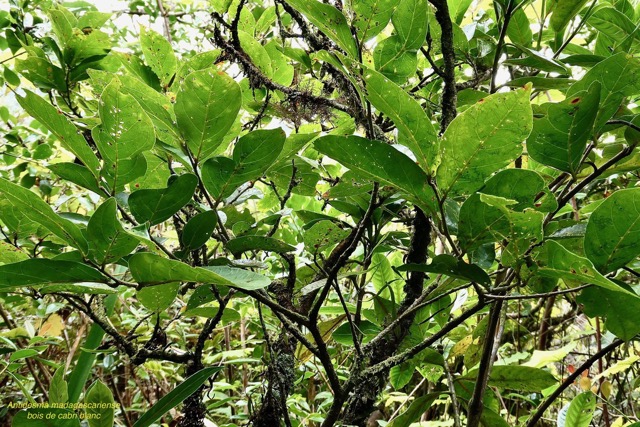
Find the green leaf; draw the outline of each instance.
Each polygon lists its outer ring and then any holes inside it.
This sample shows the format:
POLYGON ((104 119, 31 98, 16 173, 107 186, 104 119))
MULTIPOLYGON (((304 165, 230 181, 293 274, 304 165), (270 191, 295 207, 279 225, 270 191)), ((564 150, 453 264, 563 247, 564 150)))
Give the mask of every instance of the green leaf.
POLYGON ((239 112, 242 100, 240 87, 233 79, 223 72, 213 68, 197 71, 188 75, 177 91, 175 109, 178 127, 186 142, 189 149, 197 160, 203 160, 210 156, 219 147, 227 133, 234 123, 239 112))
POLYGON ((0 289, 15 288, 25 286, 59 283, 94 282, 102 283, 107 282, 107 278, 98 271, 81 263, 73 261, 67 261, 38 258, 34 258, 11 264, 0 265, 0 289))
POLYGON ((158 224, 168 219, 190 201, 193 195, 198 182, 197 176, 191 174, 184 174, 169 180, 168 188, 162 189, 153 189, 139 190, 130 195, 128 201, 131 212, 140 223, 148 222, 152 225, 158 224))
POLYGON ((4 178, 0 178, 0 199, 3 199, 22 214, 25 217, 34 222, 39 224, 64 241, 77 248, 83 253, 87 253, 87 243, 78 226, 68 220, 57 215, 47 203, 31 191, 19 185, 14 184, 4 178))
POLYGON ((585 255, 603 275, 625 266, 629 262, 634 260, 640 253, 640 189, 634 188, 615 191, 600 204, 591 215, 588 222, 584 240, 585 255))
POLYGON ((250 34, 244 31, 238 30, 238 38, 241 46, 244 51, 263 74, 269 78, 273 78, 274 75, 270 56, 263 45, 250 34))
POLYGON ((0 264, 9 264, 18 262, 23 261, 29 258, 27 254, 17 247, 4 241, 0 241, 0 264))
POLYGON ((217 213, 214 211, 206 211, 198 214, 191 218, 186 224, 180 237, 184 248, 189 251, 197 249, 203 246, 210 238, 217 224, 217 213))
POLYGON ((358 50, 350 28, 344 15, 339 10, 332 6, 316 0, 289 0, 288 3, 305 16, 311 23, 317 27, 331 39, 353 59, 358 59, 358 50))
POLYGON ((167 309, 173 302, 177 296, 180 285, 179 283, 167 283, 165 284, 150 286, 146 286, 137 291, 137 299, 144 307, 151 311, 158 313, 167 309))
POLYGON ((586 4, 587 0, 555 0, 552 4, 552 15, 550 21, 551 28, 557 32, 563 31, 569 22, 580 10, 586 4))
POLYGON ((390 79, 395 82, 402 83, 407 79, 415 75, 418 62, 416 51, 408 51, 404 49, 404 45, 398 36, 391 36, 376 45, 374 52, 374 62, 377 70, 390 79))
POLYGON ((566 419, 564 427, 589 427, 590 424, 593 417, 596 406, 596 396, 591 390, 578 395, 572 400, 566 415, 566 419))
POLYGON ((64 380, 65 368, 66 367, 62 366, 57 369, 51 380, 48 394, 50 403, 66 403, 68 400, 68 393, 67 382, 64 380))
POLYGON ((168 87, 171 80, 177 69, 177 61, 170 43, 161 35, 152 30, 149 30, 142 26, 140 28, 140 45, 146 61, 149 66, 159 78, 163 86, 168 87))
POLYGON ((96 404, 97 407, 93 408, 89 407, 85 409, 86 414, 89 427, 113 427, 115 410, 113 406, 115 402, 111 390, 103 383, 100 380, 96 380, 90 387, 87 392, 84 400, 86 404, 96 404), (102 406, 109 406, 107 407, 100 407, 102 406))
POLYGON ((579 170, 587 143, 592 133, 595 120, 598 113, 601 88, 600 84, 596 82, 589 87, 588 91, 579 92, 561 102, 541 106, 541 113, 534 116, 533 130, 527 141, 527 151, 530 157, 541 163, 575 175, 579 170))
POLYGON ((89 245, 89 255, 97 264, 104 264, 116 261, 122 257, 131 253, 138 246, 138 239, 127 233, 117 218, 117 202, 113 197, 101 204, 91 217, 87 226, 86 235, 89 245))
POLYGON ((232 254, 240 254, 247 251, 260 250, 278 253, 285 253, 295 251, 295 247, 272 237, 254 236, 241 236, 228 241, 225 246, 232 254))
POLYGON ((78 131, 74 125, 58 110, 41 97, 29 91, 25 91, 25 97, 18 96, 17 99, 20 104, 29 114, 50 131, 59 139, 62 146, 79 158, 96 177, 100 168, 100 162, 89 146, 84 138, 78 131))
POLYGON ((398 271, 415 271, 428 272, 447 275, 447 276, 479 283, 487 286, 491 284, 491 280, 487 273, 475 264, 469 264, 450 255, 442 254, 434 257, 430 264, 406 264, 397 268, 398 271))
POLYGON ((64 409, 48 408, 31 408, 19 411, 12 419, 11 427, 80 427, 81 425, 79 419, 73 411, 64 409))
POLYGON ((121 82, 115 77, 101 95, 98 106, 98 112, 102 123, 93 129, 92 135, 105 162, 105 168, 109 169, 109 173, 118 183, 118 178, 124 176, 132 166, 122 161, 132 159, 143 152, 151 150, 155 143, 155 133, 153 123, 133 96, 123 93, 121 82))
POLYGON ((429 6, 426 0, 401 0, 398 5, 392 17, 392 23, 397 34, 403 42, 404 49, 409 50, 417 50, 426 42, 426 38, 428 23, 428 13, 429 6))
POLYGON ((47 294, 59 292, 63 292, 84 295, 105 295, 117 293, 117 290, 110 286, 102 283, 83 282, 81 283, 68 283, 62 284, 44 285, 38 288, 38 292, 42 294, 47 294))
POLYGON ((270 284, 269 278, 250 271, 223 266, 209 267, 192 267, 179 261, 169 259, 150 253, 138 253, 129 258, 129 268, 134 279, 139 283, 147 285, 161 284, 175 282, 186 282, 209 283, 220 285, 233 286, 241 289, 252 290, 264 288, 270 284))
POLYGON ((583 78, 571 86, 567 92, 566 97, 572 97, 580 92, 588 90, 595 81, 601 83, 600 105, 594 128, 595 132, 600 132, 600 130, 605 124, 616 112, 620 106, 625 96, 632 96, 636 94, 640 91, 640 59, 632 57, 626 53, 622 52, 605 59, 597 64, 586 73, 583 78))
POLYGON ((344 137, 329 135, 315 140, 314 145, 318 151, 336 160, 353 171, 366 178, 397 188, 409 196, 411 200, 431 211, 435 211, 435 195, 427 183, 427 174, 407 156, 386 143, 370 140, 355 136, 344 137))
POLYGON ((63 179, 90 190, 97 194, 103 194, 103 191, 99 187, 98 181, 92 171, 86 167, 75 163, 67 162, 57 163, 46 166, 51 170, 51 171, 63 179))
POLYGON ((434 170, 438 147, 438 139, 436 131, 429 117, 417 101, 401 88, 381 74, 373 70, 366 69, 363 77, 366 83, 367 98, 374 107, 389 117, 396 125, 400 132, 402 144, 407 146, 416 157, 419 166, 429 174, 434 170))
MULTIPOLYGON (((497 365, 492 368, 489 380, 487 385, 503 389, 508 389, 526 392, 537 392, 557 384, 558 382, 552 374, 543 370, 526 366, 501 365, 497 365)), ((469 379, 473 379, 477 377, 478 369, 474 369, 461 378, 469 379)))
POLYGON ((386 425, 388 427, 408 427, 419 419, 421 415, 429 409, 440 395, 440 393, 431 393, 419 397, 414 400, 406 411, 405 411, 386 425))
POLYGON ((583 312, 590 317, 602 316, 605 320, 605 325, 606 329, 618 337, 626 341, 633 339, 640 331, 640 298, 630 298, 625 294, 594 286, 582 290, 576 301, 583 306, 583 312))
POLYGON ((351 2, 353 10, 354 18, 351 24, 356 28, 359 40, 363 43, 379 34, 386 27, 394 12, 397 2, 394 0, 360 0, 351 2))
POLYGON ((192 375, 163 397, 140 417, 133 427, 148 427, 156 421, 171 409, 175 407, 194 393, 214 374, 222 369, 222 367, 207 367, 199 371, 192 375))
POLYGON ((587 22, 597 30, 619 44, 628 40, 632 40, 635 36, 636 26, 630 19, 621 12, 612 7, 597 7, 589 17, 587 22))
POLYGON ((541 265, 537 270, 537 274, 546 277, 565 280, 569 286, 570 282, 590 283, 612 291, 623 293, 627 298, 632 297, 637 299, 639 297, 616 284, 598 272, 590 261, 571 252, 555 241, 549 240, 543 246, 539 252, 539 261, 541 265))
POLYGON ((522 154, 522 143, 528 136, 532 128, 532 112, 529 99, 530 87, 505 93, 497 93, 479 101, 456 117, 444 132, 441 149, 444 154, 436 174, 438 185, 444 195, 470 194, 480 188, 484 182, 492 173, 505 167, 522 154))
POLYGON ((526 46, 530 46, 533 39, 533 35, 530 26, 530 21, 523 9, 519 8, 512 14, 511 19, 507 28, 507 34, 514 43, 526 46))
POLYGON ((286 136, 281 128, 267 130, 257 130, 243 136, 236 145, 233 152, 233 159, 221 157, 215 157, 205 162, 202 168, 202 177, 203 183, 210 194, 217 200, 229 196, 242 184, 257 179, 263 175, 276 160, 282 151, 286 136))
POLYGON ((331 221, 323 220, 316 223, 304 233, 304 242, 306 247, 309 252, 316 253, 329 246, 335 245, 347 237, 351 233, 347 230, 343 230, 331 221))

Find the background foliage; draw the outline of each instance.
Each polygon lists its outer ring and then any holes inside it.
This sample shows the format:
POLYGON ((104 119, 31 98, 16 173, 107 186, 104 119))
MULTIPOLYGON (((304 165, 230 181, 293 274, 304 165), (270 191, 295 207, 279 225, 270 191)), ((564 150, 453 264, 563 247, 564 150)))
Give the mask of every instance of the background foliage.
POLYGON ((0 175, 0 416, 8 426, 44 425, 93 427, 119 425, 389 426, 638 426, 639 399, 640 255, 640 118, 639 4, 629 0, 328 0, 129 1, 110 4, 106 13, 90 3, 12 0, 0 11, 2 83, 0 175), (59 409, 32 408, 47 401, 59 409))

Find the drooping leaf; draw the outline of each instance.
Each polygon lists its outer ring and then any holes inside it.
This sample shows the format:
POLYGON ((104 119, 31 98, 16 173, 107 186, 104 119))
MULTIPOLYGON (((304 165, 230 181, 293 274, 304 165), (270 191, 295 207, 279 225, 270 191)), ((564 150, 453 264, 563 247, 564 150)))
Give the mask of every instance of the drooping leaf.
POLYGON ((358 50, 350 28, 343 13, 336 9, 335 7, 316 0, 291 0, 287 2, 300 12, 332 40, 352 58, 357 60, 358 56, 358 50))
POLYGON ((3 178, 0 178, 0 199, 4 199, 22 215, 32 221, 42 226, 58 237, 80 250, 81 252, 86 253, 87 249, 87 242, 81 232, 77 225, 68 220, 61 217, 54 212, 48 203, 29 190, 19 185, 13 183, 3 178))
POLYGON ((222 367, 208 367, 200 370, 186 379, 174 389, 164 396, 159 400, 137 420, 133 427, 149 427, 167 412, 181 403, 195 392, 213 375, 222 369, 222 367))
POLYGON ((405 50, 417 50, 426 42, 426 38, 428 22, 428 4, 426 0, 400 0, 392 17, 392 22, 395 30, 402 41, 403 46, 405 50))
POLYGON ((571 282, 590 283, 615 292, 619 292, 630 298, 639 298, 639 297, 616 284, 598 272, 589 260, 569 251, 565 247, 553 240, 548 240, 543 246, 539 252, 539 260, 541 265, 537 270, 537 274, 543 276, 571 282))
POLYGON ((168 86, 177 68, 177 60, 170 44, 166 38, 152 30, 147 29, 141 25, 140 30, 140 45, 146 61, 149 66, 159 78, 163 86, 168 86))
POLYGON ((186 282, 209 283, 236 287, 247 290, 262 289, 270 284, 269 278, 250 271, 223 266, 193 267, 179 261, 169 259, 150 253, 138 253, 129 258, 129 268, 134 279, 139 283, 147 285, 154 285, 175 282, 186 282))
POLYGON ((131 211, 135 218, 141 223, 148 222, 152 225, 158 224, 168 219, 191 200, 198 182, 197 177, 192 174, 186 174, 171 178, 168 187, 164 189, 149 189, 137 191, 130 195, 128 201, 131 211))
POLYGON ((491 280, 487 273, 475 264, 469 264, 450 255, 442 254, 434 257, 430 264, 406 264, 397 268, 398 271, 417 271, 434 273, 447 275, 447 276, 475 282, 485 285, 491 285, 491 280))
POLYGON ((579 92, 562 102, 547 105, 542 117, 538 115, 534 116, 534 124, 532 132, 527 141, 527 152, 535 160, 543 164, 554 167, 560 170, 574 174, 578 172, 585 149, 592 132, 595 119, 598 113, 598 106, 601 89, 599 83, 593 83, 587 91, 579 92))
POLYGON ((25 91, 25 97, 17 97, 18 102, 29 114, 53 133, 60 141, 62 146, 78 157, 88 168, 96 177, 100 167, 100 162, 87 143, 83 136, 79 133, 77 129, 63 114, 41 97, 29 91, 25 91))
POLYGON ((348 168, 362 176, 378 182, 398 188, 416 202, 430 210, 434 210, 435 204, 435 195, 427 183, 427 174, 408 157, 387 144, 377 141, 368 140, 357 136, 341 137, 330 135, 318 139, 314 143, 315 147, 324 154, 338 161, 348 168))
POLYGON ((435 168, 438 145, 438 136, 430 119, 419 103, 400 87, 376 71, 367 69, 363 77, 366 83, 367 98, 375 108, 379 110, 393 120, 402 135, 401 142, 409 148, 416 157, 419 166, 430 175, 435 168))
POLYGON ((126 232, 116 216, 117 208, 117 204, 115 198, 110 198, 97 208, 91 217, 87 226, 86 235, 89 245, 89 255, 97 264, 102 264, 112 262, 130 253, 135 249, 138 244, 138 239, 126 232))
POLYGON ((89 388, 84 399, 86 404, 93 404, 86 408, 87 420, 89 427, 113 427, 115 409, 114 408, 114 398, 110 389, 98 379, 89 388))
POLYGON ((206 211, 198 214, 190 219, 185 226, 181 236, 180 236, 183 247, 187 250, 194 250, 199 248, 207 242, 211 236, 217 224, 217 215, 215 211, 206 211))
POLYGON ((590 216, 584 239, 585 254, 598 270, 604 274, 615 270, 624 266, 635 259, 640 253, 640 188, 617 190, 600 204, 590 216))
POLYGON ((48 165, 48 168, 54 173, 63 179, 90 190, 97 194, 103 194, 103 191, 99 188, 99 184, 93 172, 85 166, 69 162, 63 162, 48 165))
POLYGON ((528 136, 532 128, 532 112, 529 100, 530 87, 509 92, 490 95, 463 112, 452 121, 444 133, 441 148, 443 154, 441 163, 436 174, 438 185, 444 195, 453 195, 468 194, 480 188, 486 179, 494 172, 506 166, 522 153, 522 143, 528 136))

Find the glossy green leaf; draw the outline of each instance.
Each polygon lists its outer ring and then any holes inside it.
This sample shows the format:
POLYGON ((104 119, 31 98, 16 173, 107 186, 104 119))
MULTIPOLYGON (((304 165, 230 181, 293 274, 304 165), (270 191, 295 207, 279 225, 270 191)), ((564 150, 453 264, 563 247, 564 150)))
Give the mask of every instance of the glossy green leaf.
POLYGON ((225 73, 213 68, 196 71, 188 75, 178 89, 176 97, 175 112, 179 129, 185 140, 189 149, 196 159, 203 160, 210 156, 221 144, 226 134, 235 122, 242 100, 240 86, 230 77, 225 73))
POLYGON ((507 34, 514 43, 526 46, 530 46, 533 39, 533 35, 530 26, 530 21, 523 9, 519 8, 512 14, 511 19, 507 28, 507 34))
POLYGON ((584 240, 585 254, 598 270, 604 274, 615 270, 624 266, 635 259, 640 253, 640 188, 617 190, 600 204, 591 215, 588 222, 584 240))
POLYGON ((84 282, 78 283, 71 283, 43 285, 38 287, 38 292, 44 295, 58 292, 62 292, 81 295, 107 295, 116 293, 118 291, 113 287, 102 283, 84 282))
POLYGON ((435 169, 435 165, 438 147, 438 139, 436 131, 429 117, 417 101, 401 88, 378 72, 369 69, 365 71, 363 78, 366 83, 367 98, 374 107, 389 117, 397 125, 402 137, 401 142, 409 148, 416 157, 419 166, 429 174, 435 169))
POLYGON ((115 198, 110 198, 97 208, 91 217, 87 226, 86 235, 89 245, 89 255, 93 260, 99 264, 103 264, 113 262, 126 255, 130 254, 138 245, 138 239, 126 232, 117 218, 117 204, 115 198))
POLYGON ((143 306, 149 310, 157 313, 166 310, 173 302, 177 296, 180 285, 179 283, 168 283, 164 284, 150 286, 146 286, 138 290, 136 295, 138 300, 143 306))
POLYGON ((612 7, 599 7, 594 9, 593 13, 589 16, 588 23, 601 33, 618 43, 625 42, 629 37, 634 38, 637 27, 630 19, 621 12, 612 7))
POLYGON ((34 258, 10 264, 0 265, 0 288, 7 289, 27 286, 60 283, 91 282, 106 282, 107 278, 98 271, 81 263, 73 261, 67 261, 38 258, 34 258))
POLYGON ((625 96, 632 96, 640 91, 640 59, 633 57, 623 52, 614 55, 598 63, 585 74, 583 78, 570 87, 565 96, 572 97, 578 93, 589 89, 594 82, 599 82, 601 86, 600 103, 599 109, 594 129, 597 133, 616 112, 620 106, 625 96))
POLYGON ((166 189, 150 189, 137 191, 130 195, 128 201, 130 209, 135 218, 141 223, 148 222, 152 225, 160 223, 168 219, 191 200, 198 182, 197 177, 192 174, 184 174, 173 178, 166 189))
POLYGON ((593 83, 587 91, 579 92, 559 103, 547 104, 542 107, 542 117, 538 113, 534 117, 534 123, 532 132, 527 141, 527 152, 534 160, 557 169, 574 174, 578 173, 587 143, 591 136, 597 114, 601 89, 599 83, 593 83))
POLYGON ((206 211, 198 214, 191 218, 186 224, 180 237, 183 247, 187 250, 194 250, 199 248, 207 242, 211 236, 217 224, 217 215, 215 211, 206 211))
POLYGON ((277 159, 283 148, 286 136, 282 128, 267 130, 257 130, 243 136, 236 145, 233 152, 233 159, 221 157, 215 157, 205 162, 202 168, 202 180, 208 192, 217 200, 228 196, 241 185, 261 177, 277 159))
POLYGON ((612 291, 622 293, 629 298, 639 298, 639 297, 616 284, 598 272, 589 260, 573 253, 560 244, 552 240, 548 240, 539 252, 539 261, 541 265, 537 270, 538 274, 544 277, 548 277, 558 279, 562 279, 566 282, 590 283, 612 291))
POLYGON ((357 136, 343 137, 330 135, 317 139, 314 144, 317 150, 330 157, 362 176, 386 185, 394 186, 409 196, 411 200, 425 207, 429 210, 434 210, 435 204, 435 195, 427 183, 427 174, 408 157, 384 142, 368 140, 357 136))
POLYGON ((100 190, 98 181, 92 171, 87 167, 74 163, 66 162, 65 162, 48 165, 48 168, 54 173, 63 179, 90 190, 97 194, 103 194, 103 190, 100 190))
POLYGON ((28 219, 42 226, 61 239, 86 254, 87 248, 87 242, 77 225, 68 220, 61 217, 54 212, 48 203, 31 191, 19 185, 13 183, 3 178, 0 178, 0 200, 3 199, 28 219))
POLYGON ((596 396, 592 391, 587 391, 576 396, 572 400, 566 415, 566 418, 564 427, 589 427, 596 408, 596 396))
POLYGON ((522 142, 528 137, 532 127, 532 112, 529 100, 530 89, 519 89, 511 92, 493 94, 482 100, 460 114, 453 120, 444 133, 441 148, 443 154, 442 161, 436 173, 438 185, 444 195, 452 195, 469 194, 481 187, 486 179, 494 172, 505 167, 522 154, 522 142))
POLYGON ((29 91, 25 91, 25 97, 17 97, 18 102, 30 115, 43 125, 59 139, 62 146, 71 152, 83 162, 93 174, 97 176, 100 166, 100 162, 87 143, 84 137, 80 134, 76 128, 63 114, 41 97, 29 91))
POLYGON ((487 273, 475 264, 469 264, 450 255, 443 254, 435 256, 429 264, 406 264, 397 268, 398 271, 416 271, 427 272, 446 275, 450 277, 476 282, 480 284, 487 285, 491 285, 491 280, 487 273))
POLYGON ((405 50, 417 50, 426 42, 426 38, 428 22, 428 5, 427 0, 400 0, 392 17, 392 21, 395 31, 402 41, 405 50))
POLYGON ((264 46, 250 34, 244 31, 238 31, 238 37, 241 47, 260 71, 269 78, 273 78, 274 75, 270 56, 264 46))
POLYGON ((232 254, 240 254, 247 251, 260 250, 279 253, 285 253, 295 251, 295 247, 275 238, 259 236, 242 236, 230 240, 224 245, 232 254))
POLYGON ((358 59, 358 50, 349 25, 343 13, 331 5, 315 0, 289 0, 288 3, 305 16, 310 22, 316 26, 350 56, 354 59, 358 59))
POLYGON ((374 52, 374 62, 377 70, 392 81, 400 83, 415 75, 418 62, 416 51, 407 51, 398 36, 391 36, 376 45, 374 52))
POLYGON ((211 267, 192 267, 179 261, 172 260, 150 253, 137 253, 129 259, 129 268, 134 279, 139 283, 147 285, 161 284, 175 282, 186 282, 209 283, 237 287, 241 289, 251 290, 264 288, 270 284, 270 280, 266 277, 253 272, 224 266, 211 267))
POLYGON ((87 392, 84 400, 86 404, 95 404, 96 408, 89 407, 85 410, 89 427, 112 427, 114 422, 114 416, 115 410, 113 405, 115 401, 111 390, 103 383, 99 380, 96 380, 90 387, 87 392), (110 406, 106 408, 101 408, 105 404, 110 406))
POLYGON ((357 1, 352 1, 352 6, 354 13, 354 17, 352 24, 357 30, 358 37, 361 43, 366 41, 378 35, 388 24, 395 9, 397 2, 393 0, 359 0, 357 1))
POLYGON ((133 427, 148 427, 170 410, 178 405, 194 393, 213 375, 222 369, 222 367, 207 367, 197 372, 186 379, 174 389, 160 399, 136 421, 133 427))
POLYGON ((555 0, 551 3, 552 7, 552 15, 550 21, 551 28, 557 32, 562 32, 567 25, 578 13, 587 2, 587 0, 555 0))
MULTIPOLYGON (((526 392, 538 392, 554 385, 558 384, 558 380, 549 372, 541 369, 526 366, 504 365, 495 365, 492 369, 488 382, 489 386, 498 387, 496 388, 514 390, 526 392)), ((472 379, 477 377, 478 370, 474 369, 462 378, 472 379)))
POLYGON ((177 69, 177 61, 171 45, 166 38, 152 30, 147 29, 141 25, 140 30, 140 45, 146 62, 149 66, 159 78, 163 86, 168 86, 177 69))

